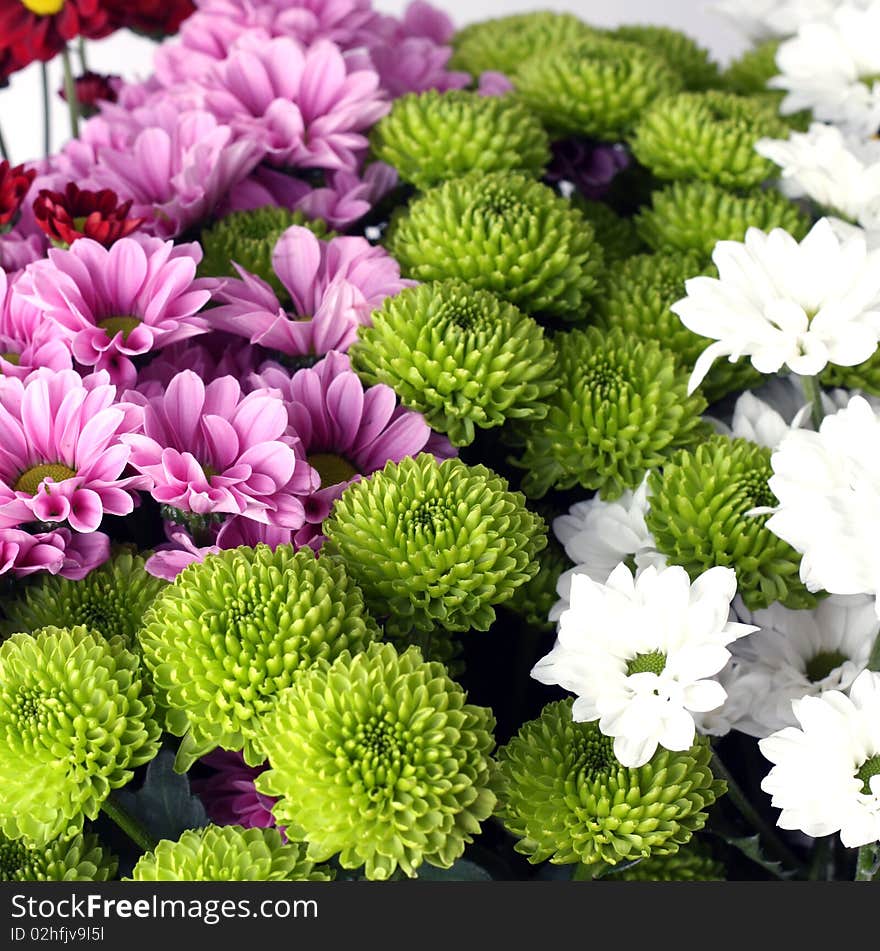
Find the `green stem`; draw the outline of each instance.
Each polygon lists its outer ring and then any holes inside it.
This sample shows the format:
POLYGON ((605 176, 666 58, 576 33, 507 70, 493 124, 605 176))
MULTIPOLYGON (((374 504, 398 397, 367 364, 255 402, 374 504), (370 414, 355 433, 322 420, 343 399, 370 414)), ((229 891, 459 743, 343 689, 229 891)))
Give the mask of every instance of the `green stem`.
POLYGON ((802 869, 802 863, 778 835, 775 830, 753 806, 721 760, 717 753, 713 751, 711 765, 712 772, 717 777, 725 780, 727 784, 727 794, 742 816, 758 833, 766 849, 779 861, 790 869, 797 870, 802 869))
POLYGON ((9 153, 2 133, 2 129, 0 129, 0 159, 10 161, 9 157, 9 153))
POLYGON ((157 843, 143 826, 121 806, 117 798, 112 793, 111 796, 102 803, 101 810, 109 818, 140 848, 146 852, 154 850, 157 843))
POLYGON ((834 835, 829 835, 819 839, 815 845, 808 877, 812 881, 827 881, 832 879, 834 875, 829 875, 830 868, 833 867, 833 855, 834 835))
POLYGON ((77 139, 79 135, 79 109, 70 55, 67 46, 61 52, 64 76, 64 88, 67 101, 70 119, 71 136, 77 139))
POLYGON ((870 844, 859 847, 855 877, 854 881, 876 881, 874 871, 877 864, 877 855, 878 843, 870 843, 870 844))
POLYGON ((78 39, 78 55, 82 73, 88 72, 88 68, 86 50, 86 43, 84 37, 80 36, 78 39))
POLYGON ((41 66, 42 100, 43 108, 43 135, 44 155, 48 160, 51 150, 51 106, 49 88, 48 64, 42 61, 41 66))
POLYGON ((803 376, 801 380, 804 392, 811 406, 811 419, 816 430, 818 430, 825 415, 822 399, 822 392, 817 377, 811 376, 803 376))

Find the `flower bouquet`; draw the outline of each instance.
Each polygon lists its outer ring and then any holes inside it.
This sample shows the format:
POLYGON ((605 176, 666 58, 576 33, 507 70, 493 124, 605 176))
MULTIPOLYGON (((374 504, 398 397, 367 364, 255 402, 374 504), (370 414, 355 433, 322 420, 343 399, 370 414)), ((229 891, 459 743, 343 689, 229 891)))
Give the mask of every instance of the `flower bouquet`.
POLYGON ((880 1, 729 0, 721 5, 756 42, 724 69, 688 35, 650 24, 602 30, 571 14, 535 12, 455 27, 443 12, 417 0, 398 18, 376 12, 368 0, 140 0, 0 0, 0 80, 61 55, 74 137, 42 159, 0 165, 0 878, 19 880, 604 879, 619 880, 874 879, 880 866, 880 561, 880 81, 880 1), (130 28, 157 38, 153 74, 138 83, 88 72, 84 42, 130 28))

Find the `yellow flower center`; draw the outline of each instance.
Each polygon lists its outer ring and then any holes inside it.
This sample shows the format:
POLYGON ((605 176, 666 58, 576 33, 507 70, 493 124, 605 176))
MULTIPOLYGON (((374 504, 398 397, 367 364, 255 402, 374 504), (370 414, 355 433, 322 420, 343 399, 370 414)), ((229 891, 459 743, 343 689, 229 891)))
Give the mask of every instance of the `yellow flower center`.
POLYGON ((308 456, 308 463, 319 473, 321 480, 321 488, 325 488, 339 483, 348 481, 358 474, 358 470, 353 467, 344 457, 329 453, 317 453, 308 456))
POLYGON ((40 16, 50 16, 58 14, 64 6, 65 0, 21 0, 23 6, 30 11, 40 16))
POLYGON ((50 478, 57 483, 76 476, 75 471, 60 463, 43 464, 30 468, 21 474, 14 486, 15 492, 23 492, 31 496, 35 495, 42 481, 46 478, 50 478))
POLYGON ((108 337, 112 340, 117 333, 122 332, 124 342, 133 330, 143 322, 140 319, 132 316, 115 316, 104 319, 98 322, 97 326, 106 331, 108 337))

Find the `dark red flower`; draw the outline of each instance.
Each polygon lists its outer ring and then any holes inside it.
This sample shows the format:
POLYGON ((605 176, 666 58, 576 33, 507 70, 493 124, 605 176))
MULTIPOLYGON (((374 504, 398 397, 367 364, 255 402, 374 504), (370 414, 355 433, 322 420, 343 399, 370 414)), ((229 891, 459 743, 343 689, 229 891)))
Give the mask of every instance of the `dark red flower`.
MULTIPOLYGON (((118 101, 118 90, 121 80, 115 76, 107 76, 90 71, 88 71, 75 78, 75 89, 81 115, 88 117, 95 114, 98 110, 98 103, 102 101, 114 102, 118 101)), ((59 95, 66 101, 66 93, 63 87, 59 90, 59 95)))
POLYGON ((115 29, 101 0, 0 0, 0 80, 35 61, 50 61, 71 40, 79 36, 96 39, 109 35, 115 29))
POLYGON ((104 0, 103 4, 115 26, 128 28, 157 37, 169 35, 176 33, 182 22, 195 11, 195 4, 190 0, 104 0))
POLYGON ((25 169, 24 164, 12 168, 7 160, 2 160, 0 164, 0 229, 10 224, 15 217, 31 185, 36 174, 36 169, 25 169))
POLYGON ((95 192, 80 189, 72 182, 67 185, 64 193, 42 189, 33 206, 38 225, 53 241, 69 245, 81 237, 88 237, 107 247, 138 229, 145 219, 127 217, 132 204, 131 199, 119 205, 119 199, 114 191, 107 189, 95 192))

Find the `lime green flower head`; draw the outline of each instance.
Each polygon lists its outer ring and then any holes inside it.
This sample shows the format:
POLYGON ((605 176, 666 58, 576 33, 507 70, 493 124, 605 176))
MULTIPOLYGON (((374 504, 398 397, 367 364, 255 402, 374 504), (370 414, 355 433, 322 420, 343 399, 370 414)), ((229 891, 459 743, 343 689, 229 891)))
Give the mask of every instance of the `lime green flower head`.
POLYGON ((288 834, 307 840, 309 857, 321 862, 337 854, 342 868, 363 868, 367 878, 385 880, 399 869, 412 878, 423 862, 448 869, 494 810, 495 797, 489 788, 494 722, 490 709, 467 704, 465 691, 447 676, 442 664, 426 662, 414 646, 399 654, 391 644, 373 645, 361 654, 340 656, 332 665, 323 663, 300 673, 267 720, 263 742, 271 767, 256 779, 258 791, 279 798, 272 812, 288 834))
POLYGON ((842 387, 848 390, 860 390, 875 396, 880 395, 880 350, 876 352, 866 361, 851 367, 840 366, 829 363, 821 375, 822 385, 828 387, 842 387))
POLYGON ((650 474, 651 505, 645 521, 655 539, 658 550, 667 555, 669 563, 682 565, 693 580, 714 565, 735 568, 738 593, 751 611, 765 608, 777 600, 792 610, 816 606, 816 599, 799 580, 800 554, 765 527, 767 515, 754 516, 746 514, 754 508, 775 506, 778 501, 767 484, 772 475, 771 450, 742 439, 714 436, 695 449, 679 452, 661 471, 650 474))
POLYGON ((145 570, 143 557, 124 550, 81 580, 74 581, 57 576, 44 575, 27 587, 21 597, 4 603, 3 608, 7 619, 3 627, 10 632, 30 632, 46 626, 68 627, 84 626, 107 637, 122 636, 130 648, 136 644, 136 635, 142 623, 145 612, 166 583, 152 576, 145 570))
MULTIPOLYGON (((575 194, 571 200, 574 207, 579 210, 593 227, 597 243, 601 246, 605 263, 610 264, 645 251, 645 245, 639 237, 634 223, 631 218, 622 217, 605 203, 586 199, 579 194, 575 194)), ((604 280, 603 291, 595 297, 597 303, 602 301, 604 293, 604 280)))
POLYGON ((544 185, 518 173, 473 173, 431 188, 391 221, 386 248, 400 263, 405 276, 424 282, 458 278, 475 288, 491 291, 530 314, 542 314, 576 320, 583 319, 603 264, 602 248, 596 243, 592 227, 577 209, 544 185))
POLYGON ((395 167, 403 180, 423 189, 470 172, 520 171, 537 178, 550 160, 549 140, 539 120, 513 96, 484 96, 474 91, 458 90, 444 92, 430 91, 409 94, 395 100, 391 112, 375 126, 371 134, 371 143, 375 157, 395 167))
POLYGON ((688 375, 677 363, 674 355, 651 340, 640 340, 615 329, 608 333, 592 328, 556 335, 558 353, 557 386, 550 400, 546 418, 523 425, 521 432, 524 450, 517 464, 526 471, 521 485, 528 496, 541 497, 551 488, 566 489, 576 486, 599 490, 607 501, 619 497, 624 490, 637 488, 647 471, 661 465, 676 449, 693 444, 703 436, 705 427, 699 416, 707 404, 700 392, 687 396, 688 375))
POLYGON ((11 840, 0 835, 0 881, 30 882, 35 881, 80 881, 103 882, 113 879, 117 869, 117 859, 102 847, 96 836, 79 834, 68 839, 57 839, 42 845, 32 845, 21 839, 11 840))
POLYGON ((646 110, 636 128, 631 147, 635 157, 661 179, 678 180, 698 179, 730 188, 745 188, 759 185, 777 173, 774 163, 755 152, 755 143, 762 137, 786 138, 787 130, 772 105, 759 98, 752 98, 716 91, 699 93, 687 92, 661 100, 646 110))
POLYGON ((780 44, 779 39, 771 39, 748 49, 740 56, 729 63, 723 74, 723 84, 725 88, 740 95, 749 95, 770 94, 779 102, 784 97, 784 93, 769 90, 767 85, 770 79, 780 73, 776 63, 776 57, 780 44))
POLYGON ((428 453, 403 459, 398 465, 390 461, 381 472, 348 487, 337 502, 324 528, 330 549, 340 555, 376 613, 389 614, 385 629, 394 634, 443 628, 450 631, 487 630, 495 618, 494 606, 507 600, 539 570, 534 556, 547 544, 543 519, 526 508, 523 494, 510 491, 506 481, 482 465, 468 466, 456 458, 441 463, 428 453))
POLYGON ((260 729, 259 721, 273 706, 279 693, 291 684, 294 672, 323 658, 332 659, 345 650, 361 650, 378 635, 378 627, 366 611, 362 594, 341 563, 327 556, 316 556, 308 547, 295 552, 285 544, 272 551, 267 545, 230 549, 187 567, 153 604, 140 635, 142 650, 161 706, 166 709, 168 731, 183 738, 175 766, 183 772, 195 759, 217 747, 242 751, 249 765, 257 765, 264 757, 253 741, 260 729))
POLYGON ((714 857, 709 849, 694 837, 690 842, 674 854, 653 856, 609 876, 609 881, 658 881, 669 882, 722 881, 726 880, 726 870, 724 865, 714 857))
POLYGON ((700 91, 716 87, 720 82, 720 71, 718 65, 710 59, 709 51, 701 46, 691 37, 680 31, 666 27, 650 25, 624 25, 610 32, 612 37, 641 45, 662 57, 669 67, 682 77, 686 90, 700 91))
POLYGON ((238 826, 210 826, 195 830, 186 830, 177 841, 161 840, 154 850, 143 855, 134 867, 130 881, 330 881, 333 877, 331 870, 322 869, 307 857, 305 843, 284 840, 277 829, 245 828, 238 826))
POLYGON ((600 36, 585 39, 547 50, 526 60, 512 77, 517 91, 524 102, 554 135, 582 135, 613 142, 626 137, 650 103, 681 90, 682 79, 662 56, 639 44, 600 36))
POLYGON ((488 70, 512 75, 527 59, 536 54, 553 50, 575 39, 597 36, 597 31, 572 14, 542 11, 495 18, 472 24, 457 32, 452 41, 454 52, 450 68, 466 70, 476 75, 488 70))
POLYGON ((111 791, 130 782, 134 768, 148 762, 158 752, 160 729, 153 717, 153 701, 146 690, 137 656, 125 649, 122 637, 109 640, 83 627, 63 629, 49 627, 31 634, 15 634, 0 647, 0 833, 11 839, 25 838, 42 845, 57 837, 71 837, 81 832, 84 818, 94 819, 111 791))
POLYGON ((496 785, 499 799, 498 813, 508 830, 519 839, 514 847, 535 864, 549 859, 554 864, 614 865, 635 859, 675 854, 706 821, 708 808, 727 790, 724 782, 714 778, 709 767, 711 749, 702 739, 685 752, 671 752, 661 748, 644 767, 624 768, 613 755, 613 740, 601 733, 597 722, 572 722, 571 698, 546 705, 539 718, 524 725, 513 739, 499 751, 496 785))
POLYGON ((419 285, 386 299, 381 309, 372 314, 372 327, 359 327, 359 340, 350 350, 353 368, 368 382, 391 385, 405 406, 423 413, 431 427, 447 434, 456 446, 472 443, 476 428, 495 428, 509 419, 536 418, 546 414, 545 400, 553 386, 551 377, 556 353, 541 327, 514 306, 485 291, 476 290, 458 280, 419 285))
POLYGON ((676 182, 653 194, 652 207, 642 210, 635 219, 640 237, 657 252, 684 251, 696 252, 708 260, 719 240, 742 241, 750 226, 767 232, 781 227, 799 240, 805 237, 810 227, 810 220, 804 211, 777 191, 756 189, 740 192, 730 191, 710 182, 676 182))

